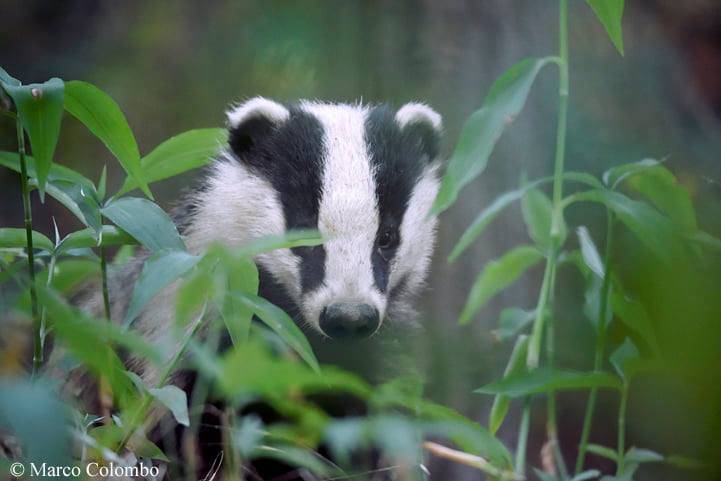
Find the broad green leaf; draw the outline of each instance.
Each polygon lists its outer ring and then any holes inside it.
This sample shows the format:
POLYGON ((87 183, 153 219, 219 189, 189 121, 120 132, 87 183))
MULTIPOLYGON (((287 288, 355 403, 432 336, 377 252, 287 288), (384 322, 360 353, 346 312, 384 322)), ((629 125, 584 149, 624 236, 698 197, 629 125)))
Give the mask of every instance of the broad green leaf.
POLYGON ((504 254, 501 258, 492 261, 487 264, 477 278, 472 287, 465 306, 459 318, 459 324, 464 325, 470 322, 477 311, 481 308, 495 295, 511 284, 528 269, 540 261, 543 257, 542 253, 534 247, 524 245, 512 249, 504 254))
MULTIPOLYGON (((448 261, 453 262, 469 247, 476 238, 484 232, 486 227, 508 206, 514 202, 522 198, 526 191, 552 181, 554 177, 546 177, 531 182, 516 190, 507 192, 496 198, 491 204, 481 211, 481 212, 463 234, 449 256, 448 261)), ((589 174, 576 172, 565 172, 563 176, 564 181, 577 182, 596 188, 602 188, 603 186, 596 178, 589 174)))
POLYGON ((106 194, 107 176, 107 167, 108 166, 104 165, 98 183, 97 189, 98 199, 102 202, 105 198, 106 194))
POLYGON ((256 414, 248 414, 241 418, 237 428, 233 430, 232 436, 233 446, 240 454, 242 459, 249 459, 252 453, 260 444, 266 436, 266 430, 263 422, 256 414))
POLYGON ((99 236, 102 228, 102 223, 100 205, 100 201, 94 188, 88 189, 82 185, 67 181, 61 180, 57 180, 47 185, 47 190, 49 194, 64 205, 77 216, 79 220, 94 231, 97 237, 99 236))
POLYGON ((605 277, 603 262, 597 248, 585 226, 580 226, 577 230, 582 257, 585 264, 595 275, 602 279, 605 277))
POLYGON ((170 410, 178 423, 185 426, 189 426, 190 424, 188 413, 188 402, 186 392, 173 385, 167 385, 161 388, 151 388, 147 390, 154 398, 170 410))
MULTIPOLYGON (((26 230, 23 228, 0 228, 0 248, 27 248, 27 241, 26 230)), ((37 249, 43 249, 52 252, 54 249, 54 244, 50 239, 41 233, 32 230, 32 235, 33 247, 37 249)))
POLYGON ((185 245, 179 234, 175 225, 170 217, 156 204, 146 199, 130 197, 125 197, 114 200, 101 209, 102 214, 141 243, 150 250, 154 252, 163 249, 170 249, 185 250, 185 245))
MULTIPOLYGON (((529 340, 527 335, 520 335, 517 339, 504 372, 504 378, 521 373, 525 370, 527 352, 529 340)), ((503 394, 496 394, 489 416, 489 431, 491 435, 495 434, 502 424, 505 418, 509 408, 510 401, 509 397, 503 394)))
MULTIPOLYGON (((69 409, 57 398, 52 387, 46 384, 44 379, 31 380, 14 379, 9 376, 1 376, 0 381, 0 427, 3 431, 5 439, 22 446, 22 460, 26 463, 35 463, 38 467, 44 463, 50 463, 54 466, 73 466, 71 447, 73 444, 69 427, 70 415, 69 409)), ((7 475, 3 471, 3 479, 17 479, 7 475)))
POLYGON ((591 190, 568 197, 564 202, 577 201, 588 201, 601 203, 613 211, 617 218, 631 230, 638 238, 642 242, 658 256, 663 259, 674 258, 679 252, 679 237, 678 233, 669 219, 646 203, 633 200, 622 194, 608 190, 591 190))
POLYGON ((14 86, 18 86, 22 83, 17 79, 8 74, 9 73, 0 66, 0 84, 4 87, 7 85, 14 86))
POLYGON ((647 449, 632 447, 626 453, 624 457, 627 463, 639 463, 660 462, 664 460, 664 456, 654 451, 647 449))
POLYGON ((602 296, 603 294, 603 280, 595 276, 591 276, 587 278, 586 287, 584 294, 584 301, 583 312, 599 332, 607 327, 613 318, 613 313, 612 304, 607 304, 606 308, 605 317, 601 323, 600 321, 602 296))
POLYGON ((615 450, 608 447, 596 444, 587 444, 587 451, 597 455, 611 460, 618 464, 618 454, 615 450))
MULTIPOLYGON (((550 249, 551 243, 551 230, 553 207, 550 199, 541 191, 532 187, 526 191, 522 199, 522 210, 523 218, 526 224, 529 235, 534 242, 544 250, 550 249)), ((560 235, 561 240, 559 245, 562 245, 566 235, 564 222, 560 235)))
POLYGON ((134 245, 138 242, 131 236, 115 226, 107 225, 103 225, 98 239, 95 239, 97 235, 93 229, 89 228, 83 229, 72 233, 66 236, 60 243, 57 249, 58 253, 62 253, 72 249, 87 248, 95 247, 99 245, 106 246, 111 246, 134 245))
POLYGON ((600 471, 592 469, 580 473, 574 476, 570 481, 585 481, 597 478, 601 475, 600 471))
MULTIPOLYGON (((149 183, 160 181, 200 167, 209 163, 213 157, 227 141, 227 130, 219 128, 208 128, 204 129, 191 130, 170 138, 162 143, 146 156, 141 159, 141 166, 144 179, 149 183)), ((138 183, 132 176, 128 176, 116 196, 120 196, 138 187, 138 183)))
POLYGON ((498 324, 499 328, 492 332, 496 339, 503 341, 510 339, 514 337, 534 320, 536 314, 535 310, 528 311, 518 308, 504 308, 501 312, 498 324))
POLYGON ((547 368, 540 368, 510 376, 500 381, 493 382, 473 392, 485 394, 502 394, 512 397, 516 397, 552 391, 597 388, 609 388, 620 389, 621 383, 615 376, 602 372, 580 372, 547 368))
POLYGON ((156 252, 148 258, 135 285, 129 306, 123 322, 125 326, 129 325, 141 312, 148 302, 165 288, 187 273, 202 259, 181 250, 161 250, 156 252))
POLYGON ((105 144, 108 149, 118 160, 123 168, 137 183, 145 194, 152 199, 152 195, 143 176, 137 143, 124 115, 115 101, 103 91, 91 84, 80 81, 71 81, 66 84, 65 109, 80 121, 100 140, 105 144))
POLYGON ((285 444, 271 446, 265 445, 257 447, 251 454, 251 459, 269 459, 276 460, 291 466, 308 470, 315 475, 325 479, 343 473, 340 469, 321 455, 312 450, 285 444))
MULTIPOLYGON (((58 180, 62 180, 81 185, 89 190, 94 190, 94 186, 92 181, 78 172, 62 165, 53 163, 48 173, 47 179, 49 183, 58 180)), ((0 165, 8 168, 20 174, 20 168, 19 155, 15 152, 0 151, 0 165)), ((33 156, 25 155, 28 176, 31 178, 37 178, 37 173, 35 165, 35 160, 33 156)))
POLYGON ((609 169, 603 173, 602 178, 605 185, 613 190, 614 190, 629 176, 634 174, 656 166, 660 164, 656 159, 643 159, 639 161, 628 163, 616 166, 609 169))
POLYGON ((449 162, 438 194, 431 210, 434 215, 447 209, 456 199, 461 189, 475 178, 485 169, 489 157, 496 143, 506 128, 516 117, 524 105, 532 84, 541 68, 556 59, 548 57, 540 59, 532 58, 526 59, 513 66, 494 82, 480 109, 470 116, 461 131, 458 142, 449 162))
POLYGON ((309 247, 320 245, 325 241, 318 230, 291 230, 281 235, 273 235, 262 237, 237 250, 236 255, 242 256, 253 257, 260 254, 282 248, 309 247))
POLYGON ((629 382, 631 378, 636 371, 640 354, 634 343, 627 337, 622 344, 611 354, 610 361, 616 370, 618 374, 625 382, 629 382))
POLYGON ((312 349, 305 336, 292 319, 283 310, 266 300, 256 295, 247 294, 242 292, 233 292, 229 294, 240 302, 253 312, 301 357, 306 363, 316 371, 320 369, 312 349))
POLYGON ((533 470, 537 477, 539 481, 560 481, 553 475, 545 472, 538 469, 534 467, 533 470))
POLYGON ((4 84, 4 88, 14 102, 23 127, 28 134, 36 167, 36 171, 40 196, 43 202, 47 178, 53 162, 53 158, 59 135, 63 111, 64 84, 60 78, 53 78, 41 84, 17 85, 4 84))
MULTIPOLYGON (((223 320, 235 346, 247 340, 253 314, 253 310, 232 295, 226 295, 221 309, 223 320)), ((247 257, 239 257, 226 265, 227 290, 231 293, 239 292, 251 295, 257 295, 259 284, 259 275, 258 270, 253 260, 247 257)))
POLYGON ((615 47, 622 56, 624 55, 624 50, 622 30, 622 19, 624 8, 624 0, 585 0, 590 6, 605 29, 615 47))
POLYGON ((107 337, 114 325, 110 323, 89 319, 77 309, 69 305, 56 293, 42 285, 37 285, 38 298, 41 305, 45 307, 50 326, 53 330, 56 344, 65 346, 72 356, 79 361, 95 375, 107 379, 112 388, 113 395, 123 404, 131 398, 134 390, 131 381, 125 376, 123 364, 109 345, 107 341, 107 337))
POLYGON ((647 198, 651 203, 685 231, 690 232, 696 231, 698 227, 694 208, 689 194, 685 188, 679 184, 675 176, 667 169, 660 165, 639 171, 628 177, 626 184, 634 190, 647 198))
POLYGON ((621 287, 617 285, 619 281, 615 281, 616 286, 611 296, 611 304, 614 312, 628 328, 632 330, 636 333, 646 342, 653 352, 658 354, 660 351, 654 325, 644 305, 640 302, 625 295, 621 287))

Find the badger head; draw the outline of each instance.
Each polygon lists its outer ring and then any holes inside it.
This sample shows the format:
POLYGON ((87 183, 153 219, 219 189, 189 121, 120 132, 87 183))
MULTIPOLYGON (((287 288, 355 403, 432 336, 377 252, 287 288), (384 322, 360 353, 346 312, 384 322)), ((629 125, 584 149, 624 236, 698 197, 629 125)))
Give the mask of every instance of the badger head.
POLYGON ((189 244, 198 248, 218 240, 232 247, 242 245, 260 236, 281 234, 291 229, 318 229, 327 241, 321 246, 277 250, 256 257, 261 274, 261 292, 318 333, 333 338, 360 338, 374 335, 385 323, 399 320, 410 307, 410 300, 423 285, 434 243, 436 219, 427 216, 439 186, 437 176, 441 118, 436 112, 421 103, 409 103, 396 112, 385 106, 335 104, 304 101, 289 107, 263 98, 253 98, 228 111, 229 144, 214 167, 198 202, 195 218, 189 229, 189 244))

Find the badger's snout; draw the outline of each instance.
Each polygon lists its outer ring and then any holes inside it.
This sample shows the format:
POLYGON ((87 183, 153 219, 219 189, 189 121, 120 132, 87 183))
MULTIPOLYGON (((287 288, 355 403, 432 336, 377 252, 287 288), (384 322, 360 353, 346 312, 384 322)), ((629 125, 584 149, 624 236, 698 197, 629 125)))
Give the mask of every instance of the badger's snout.
POLYGON ((366 338, 373 334, 379 327, 380 319, 379 313, 377 309, 369 304, 348 302, 337 302, 324 307, 320 315, 319 324, 322 331, 328 336, 335 339, 359 339, 366 338))

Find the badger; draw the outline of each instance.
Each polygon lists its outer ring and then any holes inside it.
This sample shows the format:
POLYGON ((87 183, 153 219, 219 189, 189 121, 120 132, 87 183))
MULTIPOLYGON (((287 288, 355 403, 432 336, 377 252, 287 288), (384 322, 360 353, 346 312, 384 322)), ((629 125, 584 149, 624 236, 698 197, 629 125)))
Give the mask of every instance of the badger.
MULTIPOLYGON (((411 329, 416 323, 413 301, 424 285, 434 245, 437 218, 428 215, 439 186, 439 149, 442 125, 441 116, 423 103, 408 103, 396 111, 385 105, 344 104, 304 100, 288 106, 259 96, 233 106, 227 113, 228 140, 209 167, 198 187, 188 192, 172 214, 190 252, 199 254, 216 242, 234 250, 263 237, 282 234, 293 229, 317 229, 325 239, 323 245, 275 250, 255 257, 260 279, 259 294, 288 312, 305 331, 321 363, 331 363, 355 370, 369 364, 367 355, 360 355, 358 364, 347 363, 354 351, 347 345, 373 338, 394 340, 394 326, 411 329)), ((132 325, 154 345, 168 344, 175 318, 177 287, 170 287, 156 297, 132 325)), ((138 257, 110 281, 112 318, 122 319, 146 255, 138 257)), ((133 367, 150 386, 157 380, 152 366, 139 362, 133 367)), ((82 302, 86 310, 102 312, 102 299, 97 293, 82 302)))

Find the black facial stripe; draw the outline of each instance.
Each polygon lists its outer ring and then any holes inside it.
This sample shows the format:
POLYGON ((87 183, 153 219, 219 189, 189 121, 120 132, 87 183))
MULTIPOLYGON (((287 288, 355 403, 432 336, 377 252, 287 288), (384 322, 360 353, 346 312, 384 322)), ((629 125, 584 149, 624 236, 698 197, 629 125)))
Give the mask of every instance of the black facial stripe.
POLYGON ((371 259, 376 286, 381 292, 385 292, 388 286, 388 279, 391 262, 396 253, 397 245, 384 249, 379 249, 379 242, 385 230, 391 230, 397 239, 400 239, 400 226, 414 187, 418 180, 426 164, 425 160, 431 153, 426 150, 428 144, 418 140, 415 129, 400 129, 391 110, 385 105, 374 108, 369 114, 365 123, 365 138, 373 169, 376 186, 376 196, 380 215, 379 226, 371 259))
MULTIPOLYGON (((318 217, 322 188, 324 145, 324 129, 316 117, 297 108, 291 108, 288 120, 272 130, 253 147, 243 158, 249 166, 268 180, 277 192, 282 206, 287 229, 316 229, 318 225, 318 217)), ((291 251, 301 259, 301 285, 303 292, 311 291, 322 283, 325 273, 325 249, 321 246, 310 248, 296 248, 291 251)))

